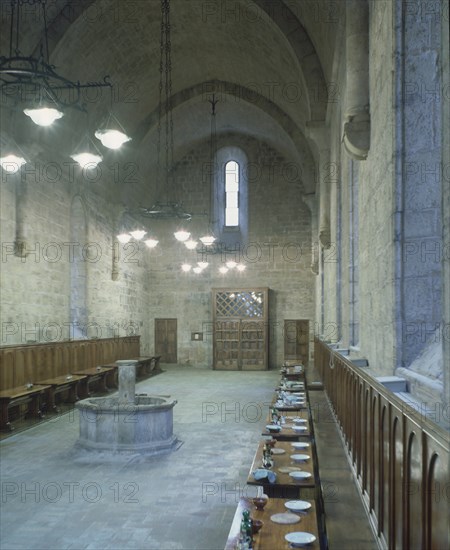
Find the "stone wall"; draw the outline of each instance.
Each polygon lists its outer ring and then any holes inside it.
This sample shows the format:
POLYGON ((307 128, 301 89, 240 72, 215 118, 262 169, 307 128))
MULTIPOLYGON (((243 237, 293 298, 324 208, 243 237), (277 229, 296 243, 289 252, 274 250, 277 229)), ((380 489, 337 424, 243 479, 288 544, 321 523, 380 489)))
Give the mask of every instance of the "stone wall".
MULTIPOLYGON (((310 270, 311 258, 311 213, 302 199, 303 185, 298 173, 298 164, 285 158, 271 147, 252 138, 236 135, 229 135, 220 139, 218 148, 229 146, 240 147, 247 156, 249 210, 248 214, 249 230, 248 240, 237 244, 234 253, 212 255, 186 250, 183 244, 177 243, 173 237, 174 223, 155 221, 151 222, 152 232, 160 241, 158 248, 153 251, 148 276, 151 280, 148 316, 148 332, 153 335, 155 318, 178 318, 178 362, 200 366, 212 366, 212 314, 211 289, 223 287, 270 287, 270 365, 275 366, 281 363, 284 355, 283 340, 283 319, 311 319, 311 333, 314 326, 314 276, 310 270), (200 274, 181 272, 181 263, 186 262, 193 264, 205 259, 211 264, 200 274), (229 260, 234 260, 246 266, 244 273, 231 271, 223 275, 217 270, 229 260), (191 342, 191 335, 193 331, 203 332, 203 341, 191 342)), ((208 189, 209 181, 202 176, 202 167, 209 163, 209 143, 201 143, 178 162, 175 177, 180 198, 186 210, 200 213, 208 210, 209 194, 208 189)), ((207 216, 194 216, 192 221, 183 225, 197 238, 204 234, 207 226, 207 216)))

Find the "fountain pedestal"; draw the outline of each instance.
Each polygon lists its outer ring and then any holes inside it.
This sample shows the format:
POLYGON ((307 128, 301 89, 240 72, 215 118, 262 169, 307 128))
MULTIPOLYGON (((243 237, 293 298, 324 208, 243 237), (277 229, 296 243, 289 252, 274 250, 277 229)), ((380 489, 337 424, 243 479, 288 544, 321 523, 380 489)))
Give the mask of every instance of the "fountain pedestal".
POLYGON ((173 408, 177 401, 158 396, 135 395, 135 366, 138 361, 126 360, 116 361, 118 368, 119 391, 117 396, 90 398, 77 402, 75 407, 79 410, 80 434, 77 445, 84 449, 96 451, 109 451, 115 454, 120 453, 140 453, 148 455, 161 454, 174 450, 179 442, 173 434, 173 408))

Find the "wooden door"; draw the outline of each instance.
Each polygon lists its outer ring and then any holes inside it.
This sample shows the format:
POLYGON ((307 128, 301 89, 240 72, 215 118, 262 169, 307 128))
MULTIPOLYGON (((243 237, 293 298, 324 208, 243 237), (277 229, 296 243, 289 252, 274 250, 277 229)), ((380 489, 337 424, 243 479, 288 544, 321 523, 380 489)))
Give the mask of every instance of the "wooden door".
POLYGON ((155 356, 161 356, 161 363, 177 363, 177 319, 155 319, 155 356))
POLYGON ((268 368, 268 288, 259 288, 249 289, 223 288, 221 289, 213 289, 213 317, 214 323, 213 368, 225 370, 263 370, 268 368))
POLYGON ((284 320, 284 359, 290 361, 298 361, 307 367, 309 359, 309 320, 284 320))

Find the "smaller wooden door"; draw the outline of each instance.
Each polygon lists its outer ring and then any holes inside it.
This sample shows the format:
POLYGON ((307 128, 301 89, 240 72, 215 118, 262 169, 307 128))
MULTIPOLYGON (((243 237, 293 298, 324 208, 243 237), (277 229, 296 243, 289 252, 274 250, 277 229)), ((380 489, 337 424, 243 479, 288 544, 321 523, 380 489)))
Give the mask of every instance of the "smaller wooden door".
POLYGON ((299 361, 307 367, 309 359, 309 320, 284 320, 284 356, 285 360, 292 360, 299 361))
POLYGON ((161 363, 177 363, 177 319, 155 319, 155 355, 161 356, 161 363))

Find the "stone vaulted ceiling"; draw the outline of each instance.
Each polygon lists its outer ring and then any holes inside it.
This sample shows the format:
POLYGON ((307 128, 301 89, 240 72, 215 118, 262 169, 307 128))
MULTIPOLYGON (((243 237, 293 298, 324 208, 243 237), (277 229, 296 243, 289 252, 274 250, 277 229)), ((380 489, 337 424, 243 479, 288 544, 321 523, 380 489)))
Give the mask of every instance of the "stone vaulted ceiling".
MULTIPOLYGON (((231 132, 250 135, 276 145, 289 158, 308 165, 313 162, 312 152, 305 136, 307 125, 325 122, 327 109, 326 82, 330 82, 333 59, 333 45, 340 18, 339 13, 331 13, 329 3, 306 0, 239 0, 233 1, 171 0, 172 46, 172 74, 176 156, 200 140, 208 139, 210 127, 208 92, 216 91, 219 99, 217 122, 218 133, 231 132)), ((47 4, 50 59, 60 73, 73 80, 96 81, 108 73, 114 86, 114 111, 133 138, 133 146, 136 158, 148 159, 156 138, 159 72, 160 0, 56 0, 47 4)), ((31 6, 26 6, 21 24, 21 48, 25 54, 39 51, 43 21, 31 6)), ((103 92, 103 97, 90 96, 88 100, 91 125, 102 119, 109 106, 109 93, 103 92)), ((8 1, 2 3, 2 24, 8 24, 8 1)), ((2 53, 8 48, 6 31, 1 40, 2 53)))

